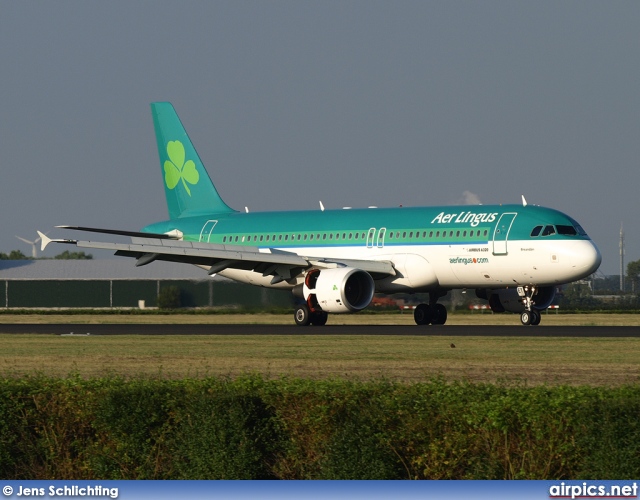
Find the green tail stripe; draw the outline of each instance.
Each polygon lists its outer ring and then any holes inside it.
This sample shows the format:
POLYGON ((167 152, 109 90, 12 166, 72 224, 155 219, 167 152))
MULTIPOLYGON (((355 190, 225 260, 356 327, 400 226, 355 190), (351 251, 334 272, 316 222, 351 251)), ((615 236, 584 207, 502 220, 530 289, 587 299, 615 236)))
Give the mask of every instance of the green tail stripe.
POLYGON ((165 102, 151 103, 152 113, 169 215, 170 219, 198 215, 235 212, 221 198, 209 176, 171 103, 165 102))

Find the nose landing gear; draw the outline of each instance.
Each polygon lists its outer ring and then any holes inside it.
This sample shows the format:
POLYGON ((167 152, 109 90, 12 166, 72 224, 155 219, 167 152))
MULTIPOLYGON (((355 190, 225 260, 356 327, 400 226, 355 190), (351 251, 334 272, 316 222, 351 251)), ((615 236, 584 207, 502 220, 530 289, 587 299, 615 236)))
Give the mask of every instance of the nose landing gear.
POLYGON ((529 311, 523 311, 521 314, 521 321, 523 325, 528 326, 534 326, 539 325, 541 320, 541 316, 539 312, 535 310, 529 311))
POLYGON ((533 308, 534 303, 533 298, 536 292, 536 286, 526 286, 524 287, 518 287, 517 290, 519 296, 523 297, 523 301, 525 309, 521 314, 521 323, 526 326, 536 326, 540 324, 541 319, 541 315, 539 311, 533 308))

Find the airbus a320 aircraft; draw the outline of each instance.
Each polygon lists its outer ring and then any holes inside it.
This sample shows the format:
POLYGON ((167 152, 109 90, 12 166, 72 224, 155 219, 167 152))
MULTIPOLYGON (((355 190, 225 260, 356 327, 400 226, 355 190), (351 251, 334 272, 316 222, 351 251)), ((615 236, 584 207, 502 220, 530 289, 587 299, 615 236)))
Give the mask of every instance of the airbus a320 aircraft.
POLYGON ((169 219, 146 226, 139 232, 68 226, 58 227, 131 237, 131 243, 118 243, 51 239, 39 232, 43 249, 51 242, 76 244, 80 248, 111 249, 118 255, 136 258, 138 267, 157 260, 194 264, 208 272, 253 285, 291 290, 299 300, 293 317, 298 325, 325 325, 329 313, 354 313, 370 305, 375 293, 428 293, 430 302, 416 307, 414 315, 417 325, 443 325, 447 318, 446 308, 437 301, 451 289, 475 288, 477 296, 488 301, 494 312, 520 312, 523 325, 539 325, 541 312, 551 304, 558 285, 581 279, 596 271, 601 261, 601 253, 575 219, 555 210, 527 204, 524 199, 522 205, 498 205, 380 208, 247 213, 233 210, 220 197, 172 105, 166 102, 151 104, 169 219))

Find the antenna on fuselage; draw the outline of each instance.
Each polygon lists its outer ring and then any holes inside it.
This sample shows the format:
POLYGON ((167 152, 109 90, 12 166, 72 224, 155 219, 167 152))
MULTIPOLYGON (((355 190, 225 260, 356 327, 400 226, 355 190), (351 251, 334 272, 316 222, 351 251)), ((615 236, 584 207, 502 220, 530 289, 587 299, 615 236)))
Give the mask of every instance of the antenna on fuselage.
POLYGON ((248 213, 249 213, 249 210, 247 206, 245 206, 245 212, 248 213))
POLYGON ((527 206, 527 202, 523 194, 522 196, 521 194, 522 198, 522 202, 523 206, 527 206))
POLYGON ((325 208, 322 202, 323 201, 319 201, 320 206, 321 210, 321 211, 325 211, 325 208))

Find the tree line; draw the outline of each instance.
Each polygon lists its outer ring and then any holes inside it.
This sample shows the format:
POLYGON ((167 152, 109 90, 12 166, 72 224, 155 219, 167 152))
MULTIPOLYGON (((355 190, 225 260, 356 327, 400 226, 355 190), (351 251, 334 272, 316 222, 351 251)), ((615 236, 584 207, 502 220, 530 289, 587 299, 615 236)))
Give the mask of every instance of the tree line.
POLYGON ((67 250, 53 257, 41 257, 35 258, 27 256, 21 250, 13 250, 8 253, 0 252, 0 260, 49 260, 53 259, 62 260, 86 260, 93 259, 92 254, 87 254, 84 252, 71 252, 67 250))

